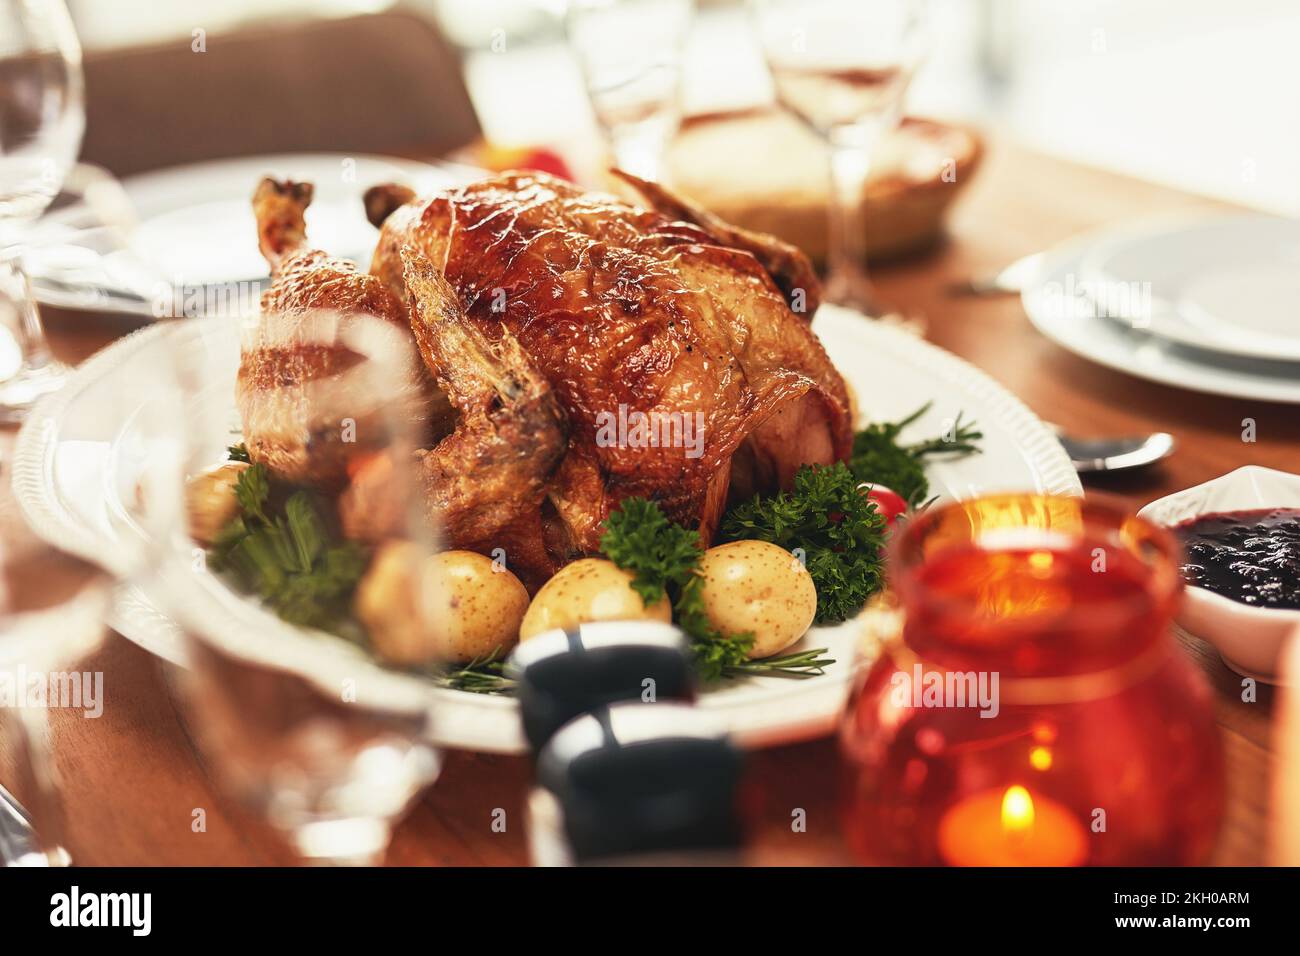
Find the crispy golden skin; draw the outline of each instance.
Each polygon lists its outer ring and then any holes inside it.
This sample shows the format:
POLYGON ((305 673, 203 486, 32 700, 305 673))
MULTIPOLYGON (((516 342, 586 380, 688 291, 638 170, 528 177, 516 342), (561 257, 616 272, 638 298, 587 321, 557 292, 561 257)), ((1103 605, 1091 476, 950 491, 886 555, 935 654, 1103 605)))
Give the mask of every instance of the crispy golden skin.
POLYGON ((273 282, 262 298, 262 313, 256 325, 243 331, 236 395, 249 456, 286 480, 336 489, 346 482, 348 461, 359 448, 344 440, 343 421, 376 412, 367 398, 335 387, 363 358, 345 345, 346 325, 355 315, 371 316, 405 328, 405 308, 377 278, 357 270, 356 265, 307 246, 304 212, 313 197, 311 184, 266 179, 259 184, 253 200, 261 250, 272 268, 273 282))
MULTIPOLYGON (((675 201, 665 190, 646 187, 671 213, 640 209, 607 195, 590 193, 543 173, 508 173, 400 207, 386 217, 371 269, 398 299, 412 299, 402 250, 418 251, 444 274, 468 317, 492 340, 509 333, 553 391, 569 426, 567 448, 545 496, 546 542, 556 562, 597 550, 603 520, 622 497, 641 495, 658 501, 672 519, 700 528, 707 543, 729 496, 788 485, 800 464, 829 462, 847 455, 852 437, 845 385, 804 319, 792 313, 781 290, 754 250, 792 286, 802 282, 812 303, 819 294, 810 268, 797 251, 734 232, 675 201), (702 424, 702 448, 603 440, 620 411, 702 424), (699 217, 705 225, 681 221, 678 212, 699 217)), ((390 210, 401 191, 381 186, 368 197, 377 220, 390 210)), ((424 351, 434 375, 446 374, 442 358, 424 351)))
MULTIPOLYGON (((804 317, 792 312, 787 298, 798 294, 814 307, 820 293, 810 267, 798 251, 760 235, 737 231, 653 184, 634 183, 657 209, 646 210, 539 173, 506 173, 423 200, 399 186, 377 186, 367 194, 367 213, 382 230, 369 275, 307 246, 301 216, 311 190, 292 184, 263 183, 256 200, 261 244, 275 279, 262 304, 268 316, 300 315, 322 307, 365 313, 408 327, 430 377, 429 417, 443 425, 416 459, 423 496, 450 546, 490 553, 503 548, 510 567, 533 589, 568 560, 598 550, 603 521, 624 497, 639 495, 658 501, 671 519, 699 529, 707 545, 729 499, 788 486, 800 465, 841 460, 851 448, 851 425, 847 390, 804 317)), ((250 454, 287 477, 327 485, 350 481, 340 506, 349 533, 372 538, 391 533, 393 462, 377 455, 358 462, 312 438, 313 407, 301 398, 301 383, 332 374, 347 356, 274 349, 265 337, 244 355, 239 388, 250 454)))

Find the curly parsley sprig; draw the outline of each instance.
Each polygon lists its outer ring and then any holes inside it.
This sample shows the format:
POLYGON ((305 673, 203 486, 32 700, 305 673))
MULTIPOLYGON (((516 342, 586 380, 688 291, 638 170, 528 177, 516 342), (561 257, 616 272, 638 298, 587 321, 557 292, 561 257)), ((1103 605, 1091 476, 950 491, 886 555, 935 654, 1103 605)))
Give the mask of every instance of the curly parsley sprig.
POLYGON ((860 481, 842 462, 827 466, 803 466, 796 474, 791 491, 769 496, 756 496, 727 513, 720 532, 724 540, 756 539, 767 541, 793 551, 800 549, 818 595, 816 623, 836 623, 856 614, 883 583, 883 560, 880 552, 886 536, 886 521, 869 498, 859 490, 860 481))
POLYGON ((968 455, 981 451, 975 443, 984 437, 972 422, 964 424, 959 413, 948 434, 909 445, 900 443, 898 439, 902 431, 928 411, 932 403, 927 403, 914 413, 897 422, 875 423, 856 433, 848 463, 850 469, 860 482, 883 485, 903 497, 911 508, 916 508, 925 501, 929 491, 929 484, 925 474, 924 461, 929 456, 939 454, 968 455))
POLYGON ((670 587, 676 590, 676 597, 697 576, 695 572, 702 554, 697 533, 669 521, 656 504, 644 498, 634 497, 623 500, 620 509, 609 514, 600 544, 601 551, 618 566, 635 574, 632 585, 647 606, 664 597, 670 587))
POLYGON ((607 519, 600 550, 618 566, 634 573, 632 586, 647 605, 667 596, 671 600, 676 624, 688 635, 695 668, 701 679, 710 683, 723 678, 757 674, 805 677, 821 674, 830 661, 820 656, 825 649, 754 661, 747 657, 754 643, 754 634, 722 634, 710 624, 703 599, 703 579, 697 571, 702 554, 697 533, 668 520, 657 505, 643 498, 628 498, 607 519))

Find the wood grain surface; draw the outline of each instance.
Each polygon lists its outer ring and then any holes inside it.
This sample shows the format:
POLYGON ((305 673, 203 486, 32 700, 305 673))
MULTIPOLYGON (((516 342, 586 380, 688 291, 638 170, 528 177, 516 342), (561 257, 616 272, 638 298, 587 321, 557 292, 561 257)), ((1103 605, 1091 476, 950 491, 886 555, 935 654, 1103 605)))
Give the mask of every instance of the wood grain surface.
MULTIPOLYGON (((1012 144, 993 142, 982 170, 954 212, 948 241, 941 247, 877 272, 880 293, 891 303, 926 320, 926 337, 987 371, 1043 417, 1083 436, 1166 430, 1175 434, 1180 450, 1160 467, 1089 486, 1121 497, 1133 507, 1249 463, 1300 471, 1300 411, 1294 406, 1211 397, 1145 382, 1087 363, 1047 341, 1030 326, 1016 298, 951 297, 949 283, 988 272, 1087 229, 1144 215, 1225 208, 1211 201, 1026 152, 1012 144), (1256 441, 1242 439, 1245 417, 1256 421, 1256 441)), ((171 692, 166 666, 114 633, 84 669, 104 671, 107 707, 96 721, 53 710, 53 738, 63 779, 70 848, 81 865, 248 865, 293 863, 293 853, 271 830, 224 798, 197 754, 171 692), (192 832, 194 809, 206 810, 206 832, 192 832)), ((451 752, 438 781, 416 804, 396 832, 387 860, 395 865, 506 865, 526 863, 523 803, 532 773, 525 759, 451 752), (506 810, 506 832, 492 828, 493 811, 506 810)), ((829 739, 755 753, 747 770, 758 800, 748 858, 757 865, 850 864, 835 816, 836 751, 829 739), (807 811, 807 832, 790 832, 794 807, 807 811)), ((1241 679, 1222 665, 1213 649, 1192 638, 1180 639, 1216 689, 1227 767, 1228 815, 1211 862, 1227 865, 1256 865, 1266 860, 1272 690, 1262 687, 1255 703, 1241 701, 1241 679)), ((55 350, 68 361, 80 360, 132 326, 113 319, 46 313, 55 350)), ((13 744, 0 740, 0 782, 13 779, 13 744)))

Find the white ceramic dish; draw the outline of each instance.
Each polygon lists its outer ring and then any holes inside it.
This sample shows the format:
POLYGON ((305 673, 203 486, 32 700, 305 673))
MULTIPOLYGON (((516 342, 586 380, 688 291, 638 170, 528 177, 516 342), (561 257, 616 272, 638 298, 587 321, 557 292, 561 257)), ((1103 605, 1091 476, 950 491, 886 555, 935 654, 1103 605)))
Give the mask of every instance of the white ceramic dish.
POLYGON ((1141 378, 1184 389, 1227 396, 1300 404, 1300 365, 1213 354, 1185 346, 1099 314, 1090 296, 1091 284, 1083 269, 1095 237, 1085 237, 1048 252, 1034 281, 1026 285, 1021 299, 1031 323, 1049 339, 1087 360, 1141 378))
MULTIPOLYGON (((33 527, 46 538, 71 551, 108 565, 121 550, 112 519, 119 497, 135 487, 129 455, 121 455, 123 412, 157 360, 164 334, 177 337, 169 346, 201 351, 229 376, 227 423, 237 428, 232 384, 238 360, 238 324, 213 318, 147 328, 110 346, 78 368, 67 387, 39 404, 18 439, 13 462, 15 494, 33 527)), ((1070 495, 1083 493, 1077 476, 1055 437, 1021 402, 986 375, 956 357, 895 328, 828 305, 816 316, 816 329, 870 418, 897 420, 933 399, 933 407, 906 435, 920 437, 941 433, 958 411, 978 422, 984 434, 982 455, 932 463, 929 473, 935 493, 958 500, 989 492, 1018 490, 1070 495)), ((797 647, 828 647, 836 662, 824 675, 807 680, 756 678, 733 682, 703 696, 701 704, 745 745, 758 746, 814 737, 830 731, 845 699, 863 624, 852 620, 834 628, 815 628, 797 647)), ((412 677, 397 677, 365 659, 355 646, 325 635, 299 633, 267 641, 268 632, 293 631, 204 573, 187 576, 183 612, 201 615, 209 630, 222 631, 231 653, 248 654, 330 681, 341 669, 370 674, 394 696, 411 692, 412 677), (250 607, 267 620, 264 627, 246 620, 250 607)), ((433 711, 437 743, 494 752, 519 752, 524 746, 515 703, 509 699, 433 688, 421 681, 433 711)), ((184 663, 185 638, 172 615, 139 589, 126 589, 111 622, 125 636, 168 661, 184 663)), ((218 448, 237 438, 237 432, 227 430, 205 438, 218 448)))
POLYGON ((1300 328, 1295 305, 1300 299, 1300 221, 1264 215, 1203 217, 1158 223, 1146 222, 1098 236, 1082 264, 1082 274, 1104 289, 1142 291, 1143 309, 1125 317, 1154 336, 1202 350, 1250 358, 1300 362, 1300 328))
POLYGON ((251 198, 253 186, 265 175, 312 182, 315 196, 306 217, 313 244, 365 264, 374 246, 376 233, 365 217, 362 195, 369 186, 387 181, 403 182, 424 194, 473 177, 467 167, 361 154, 304 153, 265 155, 199 163, 129 177, 120 183, 137 220, 124 246, 116 243, 109 231, 93 229, 86 207, 77 205, 47 217, 40 228, 52 238, 52 227, 67 226, 69 231, 63 242, 25 257, 36 299, 52 306, 151 315, 159 284, 170 285, 172 312, 179 314, 227 314, 233 310, 231 291, 237 291, 241 302, 255 304, 266 281, 267 267, 258 250, 251 198), (219 289, 223 294, 208 296, 208 288, 219 289))
MULTIPOLYGON (((1196 586, 1189 586, 1177 620, 1184 629, 1216 646, 1225 663, 1240 674, 1272 682, 1277 679, 1280 654, 1288 634, 1300 627, 1300 610, 1254 608, 1196 586)), ((1246 466, 1210 481, 1157 500, 1140 509, 1139 515, 1160 526, 1172 527, 1208 513, 1273 508, 1300 508, 1300 476, 1257 466, 1246 466)))

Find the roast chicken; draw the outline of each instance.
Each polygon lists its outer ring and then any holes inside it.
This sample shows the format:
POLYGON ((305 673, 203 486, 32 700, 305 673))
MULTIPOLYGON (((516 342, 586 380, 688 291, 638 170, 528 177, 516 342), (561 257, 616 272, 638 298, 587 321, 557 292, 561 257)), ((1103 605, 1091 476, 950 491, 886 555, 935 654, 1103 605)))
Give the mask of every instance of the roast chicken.
POLYGON ((532 590, 568 561, 597 551, 604 521, 626 496, 650 497, 673 520, 697 529, 707 546, 729 501, 788 486, 800 465, 844 459, 852 441, 847 388, 808 324, 820 297, 816 277, 802 253, 772 238, 730 227, 658 186, 625 176, 649 209, 539 173, 513 171, 420 200, 402 186, 377 186, 366 195, 367 215, 382 230, 369 274, 307 245, 303 213, 311 197, 310 185, 264 180, 254 199, 261 248, 272 268, 273 282, 263 299, 262 328, 246 336, 237 389, 249 455, 285 478, 341 489, 340 510, 348 533, 371 538, 388 534, 385 489, 393 468, 380 458, 355 461, 353 447, 334 440, 336 409, 309 386, 336 374, 350 362, 345 346, 286 348, 264 329, 278 322, 303 321, 319 310, 370 316, 389 327, 408 330, 424 366, 407 387, 428 445, 414 455, 423 497, 451 547, 505 554, 510 566, 532 590))

